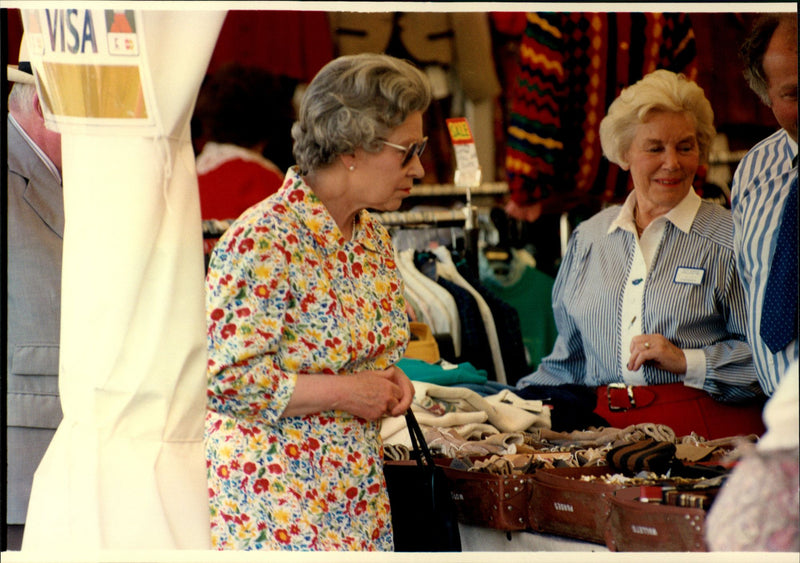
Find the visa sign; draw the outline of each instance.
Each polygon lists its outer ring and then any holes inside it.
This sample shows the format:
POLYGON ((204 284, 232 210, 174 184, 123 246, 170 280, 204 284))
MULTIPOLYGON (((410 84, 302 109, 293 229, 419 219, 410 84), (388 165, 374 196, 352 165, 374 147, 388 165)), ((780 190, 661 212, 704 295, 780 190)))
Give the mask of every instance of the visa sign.
POLYGON ((86 53, 88 47, 95 55, 98 51, 96 33, 91 10, 63 9, 56 10, 46 9, 46 22, 51 51, 66 53, 86 53))

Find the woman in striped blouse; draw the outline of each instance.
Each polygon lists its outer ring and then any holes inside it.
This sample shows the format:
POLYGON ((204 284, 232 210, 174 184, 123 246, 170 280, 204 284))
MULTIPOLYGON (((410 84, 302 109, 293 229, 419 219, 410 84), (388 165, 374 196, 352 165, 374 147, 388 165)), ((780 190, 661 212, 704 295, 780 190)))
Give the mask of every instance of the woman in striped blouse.
MULTIPOLYGON (((750 348, 745 339, 746 313, 744 293, 734 265, 731 212, 720 205, 701 200, 691 185, 700 166, 707 162, 710 144, 714 136, 713 111, 701 88, 683 76, 666 70, 657 70, 623 91, 612 104, 599 129, 605 157, 631 173, 634 188, 623 205, 605 209, 576 227, 553 289, 553 307, 559 334, 552 353, 543 360, 537 371, 520 380, 517 387, 576 384, 603 389, 598 396, 606 401, 608 384, 624 384, 633 403, 642 386, 672 384, 680 401, 684 390, 730 403, 747 400, 760 395, 750 348)), ((633 405, 627 404, 619 408, 626 411, 633 405)))

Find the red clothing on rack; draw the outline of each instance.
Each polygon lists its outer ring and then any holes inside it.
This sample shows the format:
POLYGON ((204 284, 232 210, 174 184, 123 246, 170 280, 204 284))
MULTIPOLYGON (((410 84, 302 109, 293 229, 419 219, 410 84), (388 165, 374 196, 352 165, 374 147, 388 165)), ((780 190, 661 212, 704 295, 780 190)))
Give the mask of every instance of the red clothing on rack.
MULTIPOLYGON (((203 150, 197 158, 197 168, 201 214, 202 221, 214 219, 224 221, 236 219, 247 209, 277 191, 283 183, 284 175, 273 163, 256 152, 234 145, 209 142, 204 145, 203 150)), ((209 254, 217 240, 216 238, 204 239, 204 253, 209 254)))
POLYGON ((245 210, 278 190, 283 180, 283 175, 275 169, 265 167, 257 162, 236 158, 222 164, 216 168, 198 176, 202 220, 212 219, 227 220, 236 219, 245 210))

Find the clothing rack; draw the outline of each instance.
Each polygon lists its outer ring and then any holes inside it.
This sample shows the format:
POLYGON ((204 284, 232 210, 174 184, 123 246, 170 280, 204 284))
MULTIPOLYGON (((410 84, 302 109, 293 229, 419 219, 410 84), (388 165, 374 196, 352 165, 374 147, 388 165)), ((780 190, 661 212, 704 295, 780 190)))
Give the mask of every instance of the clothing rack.
POLYGON ((422 211, 400 211, 373 213, 373 216, 386 226, 412 226, 416 225, 429 226, 441 226, 462 225, 466 223, 469 208, 465 207, 460 209, 449 209, 422 211))
POLYGON ((410 217, 403 219, 392 216, 387 217, 388 220, 410 221, 396 224, 425 223, 440 225, 448 220, 447 213, 453 213, 453 220, 463 221, 466 257, 470 271, 477 276, 478 272, 479 230, 472 198, 476 196, 499 196, 508 194, 509 188, 507 182, 485 182, 475 186, 451 184, 423 184, 412 187, 410 197, 465 196, 465 206, 462 210, 441 212, 440 216, 417 221, 415 217, 410 217), (462 218, 456 215, 462 213, 462 218))
POLYGON ((494 182, 490 183, 481 183, 475 186, 451 184, 423 184, 412 186, 410 197, 465 196, 465 205, 462 209, 452 210, 420 211, 388 212, 375 214, 387 226, 396 225, 419 225, 442 226, 455 223, 463 226, 465 243, 464 248, 467 265, 471 273, 477 277, 479 270, 479 229, 477 225, 475 209, 472 203, 472 196, 477 195, 499 195, 508 193, 508 185, 504 182, 494 182))
MULTIPOLYGON (((412 187, 410 197, 466 196, 468 204, 463 210, 449 210, 430 212, 394 212, 372 213, 386 225, 438 224, 453 223, 467 223, 469 204, 472 196, 486 196, 507 194, 509 189, 507 182, 487 182, 471 188, 462 187, 451 184, 419 184, 412 187)), ((233 220, 215 220, 204 220, 202 225, 204 236, 208 238, 218 237, 232 224, 233 220)))
MULTIPOLYGON (((465 225, 469 209, 465 207, 460 209, 453 209, 418 211, 371 212, 373 216, 386 226, 412 226, 416 225, 429 226, 442 226, 465 225)), ((204 237, 217 237, 223 234, 235 220, 221 220, 213 219, 203 221, 202 226, 204 237)))
MULTIPOLYGON (((465 225, 469 208, 465 207, 460 209, 446 210, 414 211, 372 212, 373 216, 386 226, 411 226, 415 225, 436 226, 465 225)), ((202 226, 204 237, 217 237, 223 234, 235 220, 221 220, 213 219, 203 221, 202 226)))
POLYGON ((452 184, 420 184, 412 187, 410 197, 460 196, 502 195, 509 193, 509 188, 507 182, 491 182, 487 183, 483 183, 476 187, 469 188, 457 186, 452 184))
POLYGON ((414 210, 376 213, 372 214, 387 227, 447 227, 458 226, 463 228, 464 234, 464 246, 465 256, 469 269, 476 276, 478 272, 478 253, 479 229, 474 227, 474 210, 471 205, 458 209, 450 209, 415 211, 414 210))

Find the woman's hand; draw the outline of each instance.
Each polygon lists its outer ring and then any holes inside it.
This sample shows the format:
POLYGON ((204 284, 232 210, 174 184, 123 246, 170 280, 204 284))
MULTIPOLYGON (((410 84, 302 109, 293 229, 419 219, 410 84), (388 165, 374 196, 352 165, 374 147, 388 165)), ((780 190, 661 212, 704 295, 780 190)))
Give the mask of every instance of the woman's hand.
POLYGON ((383 370, 368 370, 349 375, 336 376, 313 374, 297 376, 297 381, 292 397, 282 415, 284 417, 305 415, 330 410, 340 410, 368 420, 377 420, 385 416, 399 416, 407 410, 413 400, 414 388, 412 383, 400 368, 393 366, 383 370))
POLYGON ((411 381, 401 369, 396 366, 393 366, 387 370, 391 372, 390 378, 403 390, 403 395, 401 399, 394 408, 388 414, 388 416, 399 416, 404 414, 411 405, 413 401, 415 390, 411 381))
POLYGON ((650 362, 657 368, 679 375, 685 375, 687 368, 687 364, 685 356, 682 350, 674 345, 661 334, 636 335, 631 341, 630 349, 631 355, 627 367, 631 371, 638 371, 645 362, 650 362))
POLYGON ((403 371, 395 366, 382 370, 371 370, 358 373, 347 377, 350 381, 350 391, 345 398, 342 405, 336 407, 368 420, 376 420, 385 416, 399 416, 407 410, 413 400, 414 392, 413 386, 403 371))

